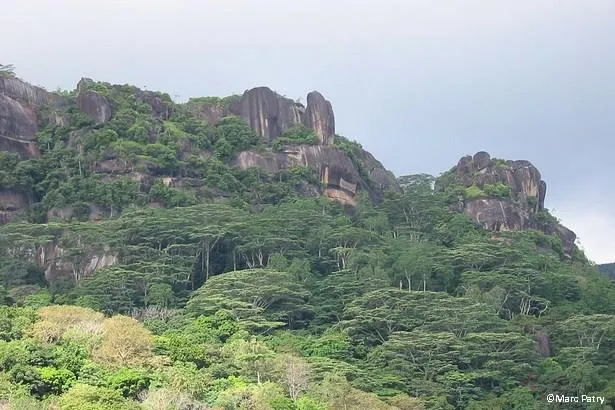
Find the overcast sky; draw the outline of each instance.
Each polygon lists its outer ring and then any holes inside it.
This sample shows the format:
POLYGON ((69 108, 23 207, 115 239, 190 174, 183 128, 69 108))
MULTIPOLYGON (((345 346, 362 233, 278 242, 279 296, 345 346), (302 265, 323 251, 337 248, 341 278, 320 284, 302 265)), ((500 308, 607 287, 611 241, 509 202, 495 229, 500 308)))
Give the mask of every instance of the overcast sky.
POLYGON ((578 235, 587 255, 596 262, 615 262, 615 0, 442 0, 438 1, 284 0, 142 0, 93 2, 80 0, 2 0, 0 23, 0 64, 14 63, 20 77, 49 89, 73 89, 81 76, 117 83, 128 83, 166 92, 180 101, 192 96, 227 95, 264 84, 286 96, 304 99, 309 90, 319 90, 333 103, 338 133, 358 141, 397 175, 426 172, 436 175, 454 165, 461 156, 484 150, 499 158, 532 160, 548 183, 546 206, 578 235))

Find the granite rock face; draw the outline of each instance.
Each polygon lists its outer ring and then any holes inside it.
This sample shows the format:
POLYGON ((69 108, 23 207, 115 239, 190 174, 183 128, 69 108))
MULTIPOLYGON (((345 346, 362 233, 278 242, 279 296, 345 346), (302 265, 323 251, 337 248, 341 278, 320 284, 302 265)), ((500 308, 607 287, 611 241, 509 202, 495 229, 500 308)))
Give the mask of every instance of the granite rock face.
POLYGON ((388 171, 366 151, 362 151, 362 156, 358 156, 362 168, 367 170, 367 179, 359 173, 357 166, 346 153, 331 146, 299 145, 301 146, 288 146, 281 152, 270 152, 263 154, 251 151, 240 152, 234 163, 244 170, 251 167, 258 167, 269 173, 273 173, 296 166, 304 166, 309 167, 318 172, 324 190, 321 194, 351 206, 355 204, 354 197, 359 189, 366 190, 372 199, 377 199, 385 188, 398 189, 397 183, 392 173, 388 171))
POLYGON ((455 182, 465 187, 475 187, 484 191, 488 186, 503 185, 510 187, 510 196, 498 197, 486 195, 479 198, 467 199, 460 199, 459 209, 464 211, 472 219, 486 229, 494 231, 499 231, 529 229, 536 229, 550 235, 554 235, 560 238, 567 256, 571 256, 576 238, 574 233, 551 218, 545 218, 544 202, 546 194, 546 184, 541 178, 540 172, 527 160, 514 161, 492 160, 489 154, 485 152, 479 152, 472 156, 466 156, 460 159, 454 170, 455 182))
POLYGON ((257 87, 246 91, 227 105, 219 103, 205 103, 200 106, 197 112, 201 119, 206 120, 209 124, 214 124, 224 117, 230 115, 235 115, 240 117, 248 124, 254 132, 269 142, 282 135, 284 131, 295 126, 302 125, 314 131, 319 140, 320 145, 328 145, 333 143, 335 132, 335 122, 333 110, 331 104, 317 91, 310 92, 307 97, 307 107, 301 103, 280 95, 267 87, 257 87))
POLYGON ((360 183, 360 175, 349 157, 343 152, 331 147, 302 145, 288 147, 282 152, 262 154, 250 151, 241 152, 236 159, 236 163, 240 168, 245 169, 252 167, 258 167, 269 173, 273 173, 296 166, 306 166, 315 170, 319 173, 321 181, 328 187, 346 191, 351 195, 355 194, 360 183))
POLYGON ((269 142, 282 135, 285 130, 297 126, 303 126, 313 131, 318 139, 318 146, 288 146, 281 152, 271 152, 264 154, 248 151, 240 153, 234 162, 242 168, 259 167, 267 172, 274 173, 297 165, 310 167, 319 173, 321 181, 325 187, 321 194, 349 205, 355 205, 354 197, 358 188, 366 190, 374 200, 386 188, 398 189, 397 181, 392 173, 384 168, 371 154, 363 150, 357 150, 354 156, 367 175, 360 175, 358 167, 348 155, 334 147, 335 119, 331 103, 315 90, 307 95, 307 106, 280 95, 266 87, 258 87, 249 90, 226 106, 218 103, 206 103, 201 105, 197 112, 200 117, 210 123, 214 123, 228 115, 237 115, 249 124, 254 132, 269 142))
POLYGON ((231 113, 239 116, 247 122, 255 133, 269 141, 280 136, 287 129, 302 122, 301 120, 304 113, 304 109, 302 105, 296 103, 291 99, 281 96, 266 87, 258 87, 246 91, 240 100, 236 101, 232 104, 230 109, 231 113))
POLYGON ((40 156, 35 140, 38 127, 38 111, 40 107, 52 101, 52 96, 41 88, 33 86, 16 78, 8 78, 0 77, 0 150, 17 153, 24 157, 31 158, 40 156))
POLYGON ((492 161, 489 154, 485 152, 479 152, 473 156, 468 156, 461 158, 456 167, 456 175, 458 180, 465 186, 475 185, 479 187, 489 184, 491 185, 500 183, 509 186, 511 190, 513 198, 519 200, 521 205, 528 205, 528 199, 535 198, 535 200, 530 200, 533 205, 534 211, 536 212, 544 209, 544 199, 546 195, 546 183, 542 181, 540 172, 528 161, 521 160, 517 161, 501 161, 503 160, 492 161))
POLYGON ((111 119, 112 113, 112 108, 110 103, 107 98, 95 91, 88 88, 89 84, 94 82, 90 79, 82 78, 77 85, 77 105, 80 111, 88 115, 95 125, 101 125, 111 119))
POLYGON ((38 107, 48 103, 53 99, 52 95, 45 90, 39 87, 33 86, 30 84, 16 78, 6 77, 0 77, 0 93, 29 107, 38 107))
POLYGON ((319 92, 313 91, 307 95, 307 105, 303 119, 303 123, 307 128, 312 129, 319 139, 321 145, 327 145, 332 144, 335 133, 335 123, 333 111, 331 103, 324 98, 319 92))

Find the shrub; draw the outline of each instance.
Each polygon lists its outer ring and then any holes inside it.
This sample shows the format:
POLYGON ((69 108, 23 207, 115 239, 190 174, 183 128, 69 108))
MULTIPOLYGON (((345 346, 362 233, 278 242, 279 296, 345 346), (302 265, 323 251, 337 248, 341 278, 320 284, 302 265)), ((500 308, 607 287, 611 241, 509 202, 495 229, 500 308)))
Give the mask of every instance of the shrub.
POLYGON ((465 197, 470 200, 472 200, 480 198, 487 196, 480 188, 475 185, 466 188, 465 191, 465 197))
POLYGON ((511 193, 511 188, 505 184, 499 183, 494 184, 485 184, 482 188, 483 192, 489 197, 502 198, 506 198, 510 197, 511 193))
POLYGON ((137 405, 126 400, 118 391, 108 388, 91 386, 83 384, 77 384, 60 397, 60 408, 63 410, 134 410, 138 409, 137 405))

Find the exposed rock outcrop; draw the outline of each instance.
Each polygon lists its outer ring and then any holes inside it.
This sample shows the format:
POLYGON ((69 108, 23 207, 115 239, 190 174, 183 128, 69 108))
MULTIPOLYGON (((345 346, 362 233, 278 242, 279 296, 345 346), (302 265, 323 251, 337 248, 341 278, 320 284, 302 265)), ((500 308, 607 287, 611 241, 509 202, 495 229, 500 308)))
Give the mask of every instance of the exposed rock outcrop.
POLYGON ((250 151, 241 152, 235 161, 236 165, 243 169, 258 167, 269 173, 273 173, 296 166, 305 166, 316 170, 325 189, 321 194, 349 205, 355 205, 354 197, 359 188, 367 191, 373 199, 377 199, 384 188, 398 189, 397 183, 392 173, 386 169, 366 151, 361 151, 357 158, 360 162, 359 167, 367 171, 367 175, 361 175, 357 166, 347 154, 331 146, 318 146, 303 145, 299 146, 288 146, 281 152, 270 152, 263 154, 250 151))
POLYGON ((15 78, 8 78, 0 77, 0 150, 18 153, 22 156, 30 158, 39 156, 40 154, 35 143, 36 133, 38 129, 38 110, 41 106, 50 102, 52 97, 46 91, 15 78))
POLYGON ((302 145, 293 147, 287 147, 283 152, 262 154, 250 151, 245 151, 239 154, 236 160, 236 164, 243 169, 258 167, 269 173, 273 173, 296 166, 307 166, 317 171, 323 184, 328 187, 343 190, 354 196, 361 179, 356 168, 348 156, 343 152, 331 147, 302 145))
POLYGON ((46 104, 53 99, 52 95, 45 90, 39 87, 37 87, 13 77, 0 77, 0 93, 27 106, 34 107, 38 107, 46 104))
POLYGON ((246 91, 243 95, 241 99, 233 103, 230 110, 233 114, 237 115, 244 119, 257 134, 269 141, 281 135, 284 130, 302 122, 302 118, 304 110, 303 106, 296 103, 291 99, 280 96, 267 87, 258 87, 246 91))
POLYGON ((38 248, 37 260, 40 267, 43 271, 45 275, 45 279, 49 281, 64 278, 69 278, 78 279, 93 275, 95 271, 118 263, 117 255, 111 253, 109 249, 102 249, 87 255, 78 262, 72 261, 68 258, 64 249, 55 242, 52 241, 38 248))
POLYGON ((101 125, 108 121, 112 115, 112 110, 110 102, 104 96, 93 90, 89 89, 89 85, 94 82, 90 79, 82 78, 77 85, 77 105, 80 111, 88 115, 95 125, 101 125))
POLYGON ((228 105, 220 103, 202 103, 195 113, 210 124, 214 124, 222 118, 229 115, 235 115, 240 117, 248 124, 254 132, 268 141, 280 136, 285 130, 298 125, 302 125, 314 131, 319 140, 321 145, 333 144, 335 132, 335 123, 332 105, 317 91, 310 92, 307 97, 307 107, 300 103, 279 95, 267 87, 258 87, 245 91, 242 96, 235 99, 228 105))
POLYGON ((380 190, 389 188, 394 190, 398 190, 398 182, 394 174, 383 166, 381 162, 376 159, 372 154, 360 148, 355 154, 361 166, 366 173, 369 181, 372 187, 380 190))
POLYGON ((319 139, 321 145, 327 145, 332 144, 335 132, 335 121, 332 107, 330 102, 326 100, 319 92, 313 91, 307 95, 307 105, 302 123, 308 128, 312 129, 319 139))
POLYGON ((487 152, 479 152, 472 156, 466 156, 460 159, 454 170, 454 181, 466 188, 473 187, 479 192, 479 197, 464 198, 460 203, 460 210, 464 210, 474 221, 480 224, 487 230, 498 231, 529 229, 538 229, 549 235, 555 235, 561 239, 566 256, 570 257, 573 250, 576 237, 574 233, 557 222, 545 212, 544 203, 546 192, 546 183, 541 180, 540 172, 528 161, 515 161, 493 160, 487 152), (490 188, 503 186, 510 187, 510 192, 505 195, 498 195, 490 194, 490 188))

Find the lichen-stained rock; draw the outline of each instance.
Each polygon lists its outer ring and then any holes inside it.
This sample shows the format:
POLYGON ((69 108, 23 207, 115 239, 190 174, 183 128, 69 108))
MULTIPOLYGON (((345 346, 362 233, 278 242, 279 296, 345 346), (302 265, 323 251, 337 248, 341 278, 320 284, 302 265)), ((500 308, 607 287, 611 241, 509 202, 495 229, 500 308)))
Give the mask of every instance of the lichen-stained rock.
POLYGON ((313 91, 308 94, 307 99, 307 105, 303 119, 303 122, 306 127, 313 130, 316 135, 319 139, 321 145, 329 145, 333 143, 335 132, 335 124, 334 115, 331 103, 324 98, 319 92, 313 91))
POLYGON ((200 106, 200 108, 196 114, 202 119, 206 121, 209 124, 215 125, 220 119, 226 116, 230 115, 230 111, 225 107, 219 104, 211 104, 207 103, 200 106))
POLYGON ((280 95, 269 88, 263 86, 247 90, 240 96, 228 97, 219 102, 189 103, 188 107, 195 115, 211 124, 217 123, 221 118, 231 115, 235 115, 243 119, 257 135, 269 142, 282 135, 285 130, 300 125, 312 130, 318 138, 321 145, 333 145, 335 130, 334 114, 331 104, 317 91, 310 92, 307 97, 307 108, 301 103, 280 95))
POLYGON ((89 79, 82 78, 77 85, 77 106, 80 111, 88 115, 95 125, 101 125, 108 121, 112 115, 112 108, 110 103, 107 98, 95 91, 88 88, 88 87, 93 81, 89 79))

